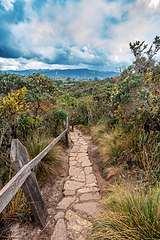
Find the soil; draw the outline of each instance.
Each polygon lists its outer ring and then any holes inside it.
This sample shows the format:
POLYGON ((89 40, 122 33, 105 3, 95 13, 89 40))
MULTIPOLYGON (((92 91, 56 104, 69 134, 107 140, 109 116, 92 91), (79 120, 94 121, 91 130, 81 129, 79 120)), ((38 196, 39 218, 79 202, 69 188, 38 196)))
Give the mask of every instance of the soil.
MULTIPOLYGON (((54 230, 55 224, 54 215, 55 217, 55 208, 58 203, 62 200, 63 196, 63 187, 65 178, 68 176, 68 156, 73 144, 70 140, 69 143, 69 148, 68 148, 64 150, 63 161, 63 167, 61 175, 56 178, 53 175, 48 177, 41 189, 42 196, 48 210, 49 215, 47 219, 47 223, 44 229, 41 228, 37 226, 36 225, 34 221, 32 222, 23 223, 23 224, 19 222, 13 222, 11 226, 10 227, 10 234, 8 238, 6 239, 10 240, 15 239, 13 240, 26 239, 31 239, 36 240, 47 239, 49 240, 54 230)), ((93 143, 92 139, 89 134, 83 134, 82 132, 83 137, 86 141, 88 143, 89 149, 88 147, 88 152, 90 160, 92 163, 93 170, 95 175, 96 175, 100 191, 101 197, 105 191, 107 184, 106 180, 102 177, 102 172, 100 166, 100 161, 98 151, 98 147, 93 143)))

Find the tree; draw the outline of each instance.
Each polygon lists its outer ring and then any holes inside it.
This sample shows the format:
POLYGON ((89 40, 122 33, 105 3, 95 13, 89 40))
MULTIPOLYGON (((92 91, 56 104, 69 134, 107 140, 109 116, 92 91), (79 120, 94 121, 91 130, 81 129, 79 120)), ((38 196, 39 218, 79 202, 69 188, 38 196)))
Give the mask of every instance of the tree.
POLYGON ((154 39, 153 43, 151 45, 148 50, 147 51, 148 46, 148 44, 145 44, 145 41, 139 42, 141 41, 137 41, 132 44, 132 43, 129 44, 130 48, 134 55, 136 60, 133 62, 134 66, 134 69, 136 73, 139 73, 146 72, 149 70, 153 70, 155 66, 155 62, 157 62, 153 59, 154 57, 160 49, 160 37, 158 36, 157 35, 154 39), (147 50, 146 52, 143 51, 147 50))
POLYGON ((1 135, 0 140, 0 147, 1 147, 3 140, 5 134, 10 127, 10 134, 12 134, 12 132, 11 130, 13 122, 16 116, 27 109, 26 99, 25 98, 26 89, 24 86, 23 88, 18 90, 14 93, 10 93, 6 96, 4 97, 0 97, 0 131, 1 135))

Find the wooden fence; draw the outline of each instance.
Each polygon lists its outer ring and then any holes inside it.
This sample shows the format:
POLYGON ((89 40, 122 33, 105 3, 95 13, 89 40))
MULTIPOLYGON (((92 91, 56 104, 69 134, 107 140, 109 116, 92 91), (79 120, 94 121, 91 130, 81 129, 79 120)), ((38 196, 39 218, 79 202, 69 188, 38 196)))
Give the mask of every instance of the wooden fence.
POLYGON ((55 139, 40 153, 33 159, 30 161, 27 150, 21 142, 17 139, 13 139, 11 145, 11 161, 13 166, 16 173, 16 174, 3 188, 0 192, 0 213, 1 213, 22 185, 22 187, 24 192, 31 209, 31 211, 34 216, 35 220, 37 224, 43 227, 45 226, 46 219, 48 215, 47 209, 42 198, 40 191, 33 169, 51 149, 64 135, 65 137, 67 147, 68 145, 68 118, 65 122, 65 131, 62 133, 55 139))

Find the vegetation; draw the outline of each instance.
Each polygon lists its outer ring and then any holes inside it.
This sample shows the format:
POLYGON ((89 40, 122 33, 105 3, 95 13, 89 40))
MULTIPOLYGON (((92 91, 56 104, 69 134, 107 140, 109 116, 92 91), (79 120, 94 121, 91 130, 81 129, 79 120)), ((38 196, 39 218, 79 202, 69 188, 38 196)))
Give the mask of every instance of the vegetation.
MULTIPOLYGON (((49 152, 42 160, 36 168, 35 170, 37 174, 37 176, 41 177, 42 173, 44 174, 48 174, 50 173, 56 175, 59 173, 60 173, 61 161, 61 150, 60 146, 56 146, 49 151, 49 152)), ((49 135, 47 136, 46 134, 42 134, 42 136, 41 134, 37 143, 37 137, 35 136, 32 137, 34 138, 28 138, 26 144, 29 155, 32 160, 35 157, 42 151, 52 142, 53 138, 52 139, 49 135)))
MULTIPOLYGON (((0 154, 0 188, 2 188, 15 174, 10 161, 10 152, 11 140, 14 138, 18 138, 27 148, 31 159, 37 155, 56 137, 64 130, 64 126, 63 122, 67 117, 67 112, 56 105, 56 98, 59 93, 59 91, 53 84, 52 80, 46 76, 41 76, 39 73, 23 77, 13 74, 1 73, 0 76, 0 154)), ((2 213, 0 223, 2 227, 9 221, 17 217, 22 221, 30 219, 31 213, 22 191, 21 189, 20 189, 2 213)), ((55 146, 43 159, 40 164, 36 167, 35 171, 39 181, 42 183, 48 174, 52 174, 55 176, 60 172, 62 164, 61 161, 61 153, 62 151, 60 146, 55 146)))
MULTIPOLYGON (((105 178, 111 182, 113 186, 108 190, 103 202, 102 213, 100 218, 93 223, 93 239, 160 239, 160 234, 159 224, 160 216, 159 206, 160 200, 159 184, 160 180, 160 63, 156 63, 154 57, 160 48, 160 38, 157 36, 148 50, 145 42, 130 43, 130 47, 136 59, 132 66, 130 66, 122 72, 120 76, 98 80, 90 81, 92 80, 79 81, 71 79, 53 80, 37 73, 26 77, 21 77, 14 74, 0 73, 0 126, 1 132, 0 149, 1 153, 0 160, 0 171, 1 189, 9 179, 10 174, 14 175, 11 165, 9 157, 11 139, 17 137, 27 148, 31 158, 35 157, 52 139, 60 134, 64 127, 63 122, 67 115, 70 119, 74 119, 74 124, 91 133, 95 142, 99 145, 99 151, 101 160, 99 165, 105 178), (129 186, 131 190, 127 187, 127 182, 133 182, 129 186), (114 179, 119 186, 115 185, 114 179)), ((53 154, 58 151, 53 149, 35 170, 39 179, 48 173, 54 173, 60 171, 60 162, 59 157, 53 158, 53 154)), ((15 204, 10 204, 2 215, 2 220, 11 211, 10 207, 15 204)), ((23 210, 29 208, 24 204, 23 210)))
POLYGON ((152 189, 148 190, 147 193, 143 190, 133 190, 132 185, 130 185, 126 190, 126 187, 113 186, 109 189, 110 193, 106 199, 104 199, 101 217, 94 222, 94 228, 93 235, 94 239, 100 239, 113 240, 122 239, 120 240, 128 239, 132 240, 149 239, 160 239, 160 207, 159 203, 160 199, 160 188, 152 189))

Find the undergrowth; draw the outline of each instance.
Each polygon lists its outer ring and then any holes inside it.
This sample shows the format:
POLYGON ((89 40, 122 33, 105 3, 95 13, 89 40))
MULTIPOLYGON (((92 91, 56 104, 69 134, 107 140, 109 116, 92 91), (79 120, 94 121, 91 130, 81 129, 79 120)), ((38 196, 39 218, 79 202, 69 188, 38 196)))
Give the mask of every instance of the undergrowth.
POLYGON ((151 188, 147 190, 134 190, 134 186, 130 185, 128 188, 121 186, 116 185, 107 190, 107 195, 102 204, 102 209, 100 217, 93 222, 93 228, 92 239, 99 240, 97 239, 114 240, 123 240, 127 239, 132 240, 139 240, 160 239, 160 189, 158 185, 155 189, 151 188))
MULTIPOLYGON (((61 154, 62 150, 60 146, 59 145, 55 145, 34 169, 38 178, 41 178, 42 174, 44 177, 45 173, 46 175, 51 174, 56 175, 60 173, 62 164, 61 159, 61 154)), ((30 158, 32 159, 35 157, 50 144, 53 140, 53 138, 46 134, 43 134, 38 137, 35 135, 27 140, 26 145, 30 158)))

